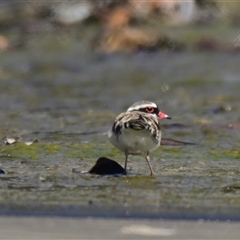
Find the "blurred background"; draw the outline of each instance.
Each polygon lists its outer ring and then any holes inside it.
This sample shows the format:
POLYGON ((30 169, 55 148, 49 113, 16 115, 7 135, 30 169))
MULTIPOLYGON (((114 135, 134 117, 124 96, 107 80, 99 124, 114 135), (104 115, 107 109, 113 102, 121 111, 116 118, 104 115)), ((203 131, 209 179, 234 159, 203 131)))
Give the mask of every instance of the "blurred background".
POLYGON ((2 51, 16 47, 23 48, 36 47, 36 51, 43 46, 44 42, 42 41, 35 46, 27 40, 33 36, 42 36, 44 41, 47 35, 59 35, 53 46, 49 46, 50 50, 59 47, 66 49, 75 42, 78 46, 78 52, 84 51, 96 51, 113 52, 120 51, 135 52, 141 50, 157 51, 165 49, 170 51, 183 49, 191 47, 198 50, 202 48, 214 50, 233 50, 238 47, 238 35, 222 34, 220 39, 220 29, 224 34, 224 29, 235 28, 239 27, 239 15, 238 13, 240 5, 237 0, 232 2, 212 0, 190 0, 182 1, 150 0, 146 1, 128 0, 115 1, 107 0, 63 1, 19 1, 11 0, 7 1, 1 0, 0 19, 1 40, 0 47, 2 51), (194 29, 199 32, 191 33, 190 29, 194 29), (207 33, 206 26, 211 27, 207 33))

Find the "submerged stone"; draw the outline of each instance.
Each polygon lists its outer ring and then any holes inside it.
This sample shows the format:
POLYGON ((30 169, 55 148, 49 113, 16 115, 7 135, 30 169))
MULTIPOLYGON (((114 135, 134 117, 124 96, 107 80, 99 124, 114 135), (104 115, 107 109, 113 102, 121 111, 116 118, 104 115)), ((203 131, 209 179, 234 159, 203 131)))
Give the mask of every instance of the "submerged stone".
POLYGON ((127 174, 126 173, 124 169, 124 168, 115 161, 104 157, 100 157, 96 162, 96 163, 89 171, 89 173, 93 174, 104 175, 123 174, 127 174))
POLYGON ((5 145, 11 145, 17 142, 19 142, 17 141, 21 138, 17 136, 18 137, 7 137, 3 138, 3 141, 5 145))

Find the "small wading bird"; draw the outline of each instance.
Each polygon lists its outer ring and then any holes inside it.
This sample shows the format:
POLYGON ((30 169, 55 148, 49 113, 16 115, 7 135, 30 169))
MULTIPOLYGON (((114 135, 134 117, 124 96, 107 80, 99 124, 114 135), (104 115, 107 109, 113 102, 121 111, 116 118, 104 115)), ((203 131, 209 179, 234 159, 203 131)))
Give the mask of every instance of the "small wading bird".
POLYGON ((127 168, 128 155, 139 155, 144 154, 152 176, 154 173, 150 161, 149 152, 154 150, 160 146, 161 140, 161 132, 160 125, 158 119, 171 119, 169 116, 159 110, 158 106, 154 103, 149 101, 140 101, 135 103, 131 106, 124 112, 117 116, 111 130, 108 133, 108 137, 111 143, 117 148, 125 153, 125 172, 127 168))

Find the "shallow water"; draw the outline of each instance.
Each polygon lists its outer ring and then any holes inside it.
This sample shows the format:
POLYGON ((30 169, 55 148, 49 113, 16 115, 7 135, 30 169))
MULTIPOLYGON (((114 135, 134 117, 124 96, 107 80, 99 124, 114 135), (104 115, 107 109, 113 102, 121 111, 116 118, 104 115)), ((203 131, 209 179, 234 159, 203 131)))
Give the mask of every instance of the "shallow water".
POLYGON ((198 52, 194 51, 123 54, 106 54, 89 52, 83 42, 80 46, 69 37, 63 44, 58 35, 46 35, 39 42, 36 36, 27 38, 25 48, 1 53, 0 73, 0 136, 20 136, 22 142, 35 139, 39 141, 29 146, 21 143, 0 147, 1 168, 7 173, 0 176, 0 203, 2 207, 2 213, 13 213, 34 211, 40 214, 46 209, 48 213, 52 211, 59 214, 63 212, 75 215, 92 214, 91 206, 97 211, 117 215, 118 210, 128 208, 128 215, 135 213, 139 215, 158 214, 185 214, 189 213, 201 216, 210 212, 214 215, 226 214, 229 218, 233 217, 240 204, 240 159, 239 142, 240 138, 239 109, 240 70, 239 66, 240 54, 224 52, 198 52), (104 156, 115 160, 123 165, 125 156, 108 142, 106 132, 111 126, 117 114, 123 111, 134 102, 144 99, 156 102, 164 112, 171 116, 172 120, 161 121, 163 137, 197 144, 190 146, 163 146, 151 154, 153 167, 156 173, 153 177, 149 176, 149 170, 142 156, 131 156, 128 176, 102 176, 72 173, 72 168, 88 171, 99 157, 104 156))

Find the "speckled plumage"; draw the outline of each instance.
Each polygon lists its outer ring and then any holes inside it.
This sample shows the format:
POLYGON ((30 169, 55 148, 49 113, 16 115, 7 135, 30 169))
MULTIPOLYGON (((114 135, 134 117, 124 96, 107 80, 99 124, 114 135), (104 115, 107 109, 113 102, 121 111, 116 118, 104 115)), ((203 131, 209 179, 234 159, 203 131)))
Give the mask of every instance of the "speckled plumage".
MULTIPOLYGON (((161 140, 161 134, 160 125, 158 119, 158 114, 161 113, 158 108, 156 104, 148 101, 139 101, 130 106, 127 111, 122 113, 117 116, 111 130, 107 133, 110 141, 115 147, 124 152, 126 156, 125 165, 125 170, 126 170, 128 155, 131 154, 133 155, 144 154, 146 155, 146 159, 152 175, 153 171, 150 162, 149 152, 154 150, 159 147, 161 140)), ((169 118, 166 114, 164 118, 169 118)))

